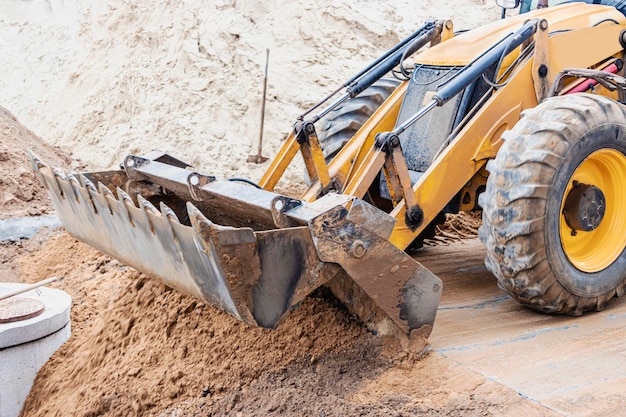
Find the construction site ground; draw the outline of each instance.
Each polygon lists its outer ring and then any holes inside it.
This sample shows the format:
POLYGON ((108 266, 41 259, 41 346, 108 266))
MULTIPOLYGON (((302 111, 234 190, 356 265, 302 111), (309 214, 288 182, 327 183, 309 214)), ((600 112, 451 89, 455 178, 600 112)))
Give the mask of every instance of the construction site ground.
POLYGON ((626 396, 621 389, 626 378, 622 366, 626 305, 622 299, 611 303, 605 311, 576 318, 545 316, 528 311, 501 293, 482 263, 483 247, 476 239, 426 248, 415 257, 443 279, 445 288, 431 342, 432 351, 421 358, 403 353, 393 341, 370 334, 328 294, 320 292, 308 300, 274 331, 254 329, 138 274, 59 231, 44 231, 30 241, 4 246, 4 267, 17 266, 24 281, 34 281, 53 274, 67 277, 56 286, 66 290, 75 298, 72 314, 73 336, 42 369, 27 403, 23 416, 66 415, 95 416, 149 415, 162 416, 210 415, 369 416, 398 415, 451 416, 593 416, 620 415, 626 396))

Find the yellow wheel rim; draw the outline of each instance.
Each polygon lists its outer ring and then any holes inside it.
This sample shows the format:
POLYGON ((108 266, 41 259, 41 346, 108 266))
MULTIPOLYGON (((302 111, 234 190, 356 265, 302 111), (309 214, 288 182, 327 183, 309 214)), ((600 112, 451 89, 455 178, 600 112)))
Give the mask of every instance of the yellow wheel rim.
POLYGON ((561 245, 566 256, 573 265, 581 271, 591 273, 601 271, 613 263, 620 255, 626 244, 626 158, 621 152, 611 149, 603 149, 592 153, 577 167, 570 179, 561 202, 560 229, 561 245), (575 182, 592 185, 600 189, 604 195, 606 205, 604 215, 599 225, 592 231, 573 230, 565 220, 564 211, 565 201, 575 182))

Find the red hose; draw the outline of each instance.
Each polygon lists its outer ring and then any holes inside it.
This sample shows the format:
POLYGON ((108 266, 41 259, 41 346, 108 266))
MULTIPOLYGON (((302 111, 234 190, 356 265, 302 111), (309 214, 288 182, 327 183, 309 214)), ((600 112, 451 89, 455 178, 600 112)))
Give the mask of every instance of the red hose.
MULTIPOLYGON (((592 79, 586 79, 581 83, 564 94, 571 94, 584 92, 592 87, 597 84, 597 81, 592 79)), ((617 64, 613 63, 602 69, 602 71, 611 73, 615 74, 619 70, 617 64)))

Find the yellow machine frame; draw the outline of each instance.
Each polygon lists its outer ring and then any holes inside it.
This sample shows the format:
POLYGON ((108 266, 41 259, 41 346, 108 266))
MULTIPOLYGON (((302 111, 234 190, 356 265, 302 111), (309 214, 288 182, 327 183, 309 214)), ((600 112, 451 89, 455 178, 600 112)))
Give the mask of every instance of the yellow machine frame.
MULTIPOLYGON (((451 23, 446 22, 447 34, 442 37, 444 41, 417 56, 415 63, 451 66, 465 65, 473 60, 486 43, 493 42, 536 16, 541 16, 535 36, 533 56, 507 75, 503 84, 453 139, 456 146, 448 146, 439 154, 425 173, 410 189, 405 188, 410 182, 405 162, 396 154, 393 159, 398 176, 398 184, 390 189, 394 206, 391 215, 397 220, 389 241, 403 250, 414 240, 461 189, 463 194, 461 210, 470 210, 475 207, 477 189, 486 182, 487 174, 484 167, 488 160, 494 158, 501 144, 501 134, 517 123, 523 110, 534 107, 545 98, 555 75, 566 68, 601 68, 607 57, 622 58, 621 32, 626 28, 626 18, 612 7, 594 6, 592 13, 588 5, 568 4, 507 19, 455 37, 450 36, 451 23), (419 227, 406 225, 405 217, 407 204, 417 203, 425 215, 419 227), (547 75, 538 75, 540 66, 547 66, 547 75), (402 192, 404 199, 394 195, 394 189, 402 192), (593 39, 605 39, 601 44, 593 43, 593 39)), ((317 179, 300 198, 307 201, 315 200, 332 180, 339 184, 339 192, 362 198, 379 172, 391 163, 385 153, 373 146, 377 133, 393 130, 408 84, 405 80, 327 166, 319 144, 315 141, 309 146, 301 148, 292 132, 260 181, 260 187, 272 191, 289 164, 300 149, 310 176, 317 179)), ((511 53, 502 66, 501 72, 528 45, 523 45, 515 52, 511 53)), ((614 97, 612 92, 599 86, 597 93, 614 97)))

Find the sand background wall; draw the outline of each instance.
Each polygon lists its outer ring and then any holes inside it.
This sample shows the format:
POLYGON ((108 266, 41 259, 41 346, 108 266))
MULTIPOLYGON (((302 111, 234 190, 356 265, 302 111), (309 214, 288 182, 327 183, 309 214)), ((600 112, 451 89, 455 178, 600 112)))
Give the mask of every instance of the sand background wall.
MULTIPOLYGON (((280 0, 257 1, 235 0, 194 1, 84 0, 0 0, 0 104, 46 141, 85 163, 91 170, 115 167, 128 153, 141 153, 157 148, 180 157, 202 171, 223 176, 244 176, 258 181, 265 167, 244 162, 250 153, 256 153, 259 134, 265 50, 270 49, 267 102, 264 135, 264 155, 273 157, 298 115, 432 17, 453 19, 456 30, 467 29, 498 18, 500 11, 493 0, 348 1, 280 0)), ((288 179, 299 180, 303 171, 297 168, 288 173, 288 179)))

